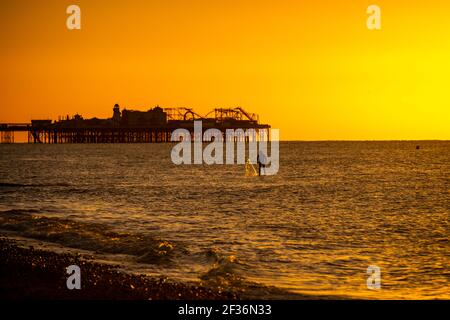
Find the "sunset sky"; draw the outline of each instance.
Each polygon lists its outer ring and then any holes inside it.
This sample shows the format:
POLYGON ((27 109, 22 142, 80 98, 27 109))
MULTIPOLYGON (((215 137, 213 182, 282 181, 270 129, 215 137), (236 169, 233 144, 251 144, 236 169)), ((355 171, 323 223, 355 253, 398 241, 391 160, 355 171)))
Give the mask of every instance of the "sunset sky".
POLYGON ((0 86, 0 122, 27 122, 33 118, 57 118, 61 115, 80 113, 85 117, 111 117, 114 103, 128 108, 145 110, 156 105, 167 107, 193 107, 202 115, 216 107, 241 107, 259 114, 261 121, 280 129, 281 140, 309 140, 450 139, 450 2, 446 0, 369 0, 329 1, 204 0, 50 1, 18 0, 0 2, 0 86), (66 25, 66 7, 75 3, 81 7, 81 30, 67 30, 66 25), (381 7, 382 30, 368 30, 366 9, 372 3, 381 7))

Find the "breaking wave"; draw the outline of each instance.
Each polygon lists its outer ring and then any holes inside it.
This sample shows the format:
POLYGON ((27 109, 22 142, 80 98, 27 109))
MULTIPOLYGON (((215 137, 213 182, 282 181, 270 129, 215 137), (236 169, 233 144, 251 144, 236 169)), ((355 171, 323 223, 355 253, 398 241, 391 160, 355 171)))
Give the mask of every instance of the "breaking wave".
POLYGON ((244 280, 244 276, 243 275, 244 271, 247 266, 243 263, 234 255, 225 255, 220 252, 217 248, 212 248, 205 252, 206 257, 213 260, 213 265, 207 272, 200 276, 200 279, 214 285, 223 286, 241 286, 244 280))
POLYGON ((147 235, 118 232, 109 230, 103 225, 92 223, 79 222, 79 221, 37 215, 35 210, 9 210, 0 213, 0 229, 6 230, 27 238, 35 239, 58 244, 68 247, 92 251, 97 253, 118 254, 125 254, 133 256, 136 262, 151 264, 168 264, 178 255, 188 252, 181 244, 170 242, 154 237, 147 235))

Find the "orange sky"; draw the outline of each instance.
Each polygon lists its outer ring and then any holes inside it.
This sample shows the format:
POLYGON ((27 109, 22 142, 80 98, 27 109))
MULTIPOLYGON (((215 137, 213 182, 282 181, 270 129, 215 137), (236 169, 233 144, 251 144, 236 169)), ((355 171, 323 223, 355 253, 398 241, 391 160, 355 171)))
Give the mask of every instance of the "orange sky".
POLYGON ((26 122, 33 118, 56 118, 60 115, 79 113, 86 117, 111 117, 114 102, 124 107, 144 110, 158 104, 165 107, 193 107, 200 113, 206 113, 213 108, 241 106, 260 115, 260 119, 279 129, 282 140, 401 139, 450 139, 450 98, 448 84, 450 73, 450 1, 390 0, 372 0, 328 1, 204 0, 50 1, 19 0, 0 2, 0 86, 0 122, 26 122), (371 31, 366 28, 366 9, 369 4, 378 4, 382 11, 382 31, 371 31), (71 4, 79 4, 82 14, 82 30, 69 31, 66 27, 66 7, 71 4))

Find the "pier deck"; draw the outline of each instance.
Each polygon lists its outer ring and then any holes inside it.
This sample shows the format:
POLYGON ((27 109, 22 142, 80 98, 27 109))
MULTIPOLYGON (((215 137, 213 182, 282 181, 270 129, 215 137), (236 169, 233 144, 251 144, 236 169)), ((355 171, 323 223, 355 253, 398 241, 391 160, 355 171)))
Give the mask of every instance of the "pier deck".
POLYGON ((202 117, 190 109, 185 108, 164 110, 158 107, 145 112, 124 110, 121 115, 117 104, 114 109, 113 119, 84 119, 78 115, 70 119, 56 121, 48 120, 33 120, 29 123, 0 123, 0 143, 15 143, 14 132, 28 132, 28 143, 43 143, 47 144, 70 143, 156 143, 171 142, 172 132, 177 129, 184 129, 190 132, 194 138, 194 120, 202 121, 202 135, 207 130, 213 128, 220 130, 225 138, 226 130, 230 129, 234 130, 241 129, 245 130, 254 129, 258 139, 264 137, 264 140, 269 139, 270 124, 259 124, 257 115, 247 113, 240 108, 232 109, 214 109, 215 117, 202 117))

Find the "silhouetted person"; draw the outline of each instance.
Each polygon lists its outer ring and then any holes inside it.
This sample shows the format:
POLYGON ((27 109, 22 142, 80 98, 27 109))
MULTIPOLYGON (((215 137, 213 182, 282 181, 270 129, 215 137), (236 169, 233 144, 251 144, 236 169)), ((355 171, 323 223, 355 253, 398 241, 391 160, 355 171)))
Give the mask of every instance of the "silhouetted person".
POLYGON ((265 168, 266 163, 266 159, 265 154, 261 151, 260 151, 257 156, 258 171, 258 175, 261 176, 261 168, 265 168))

